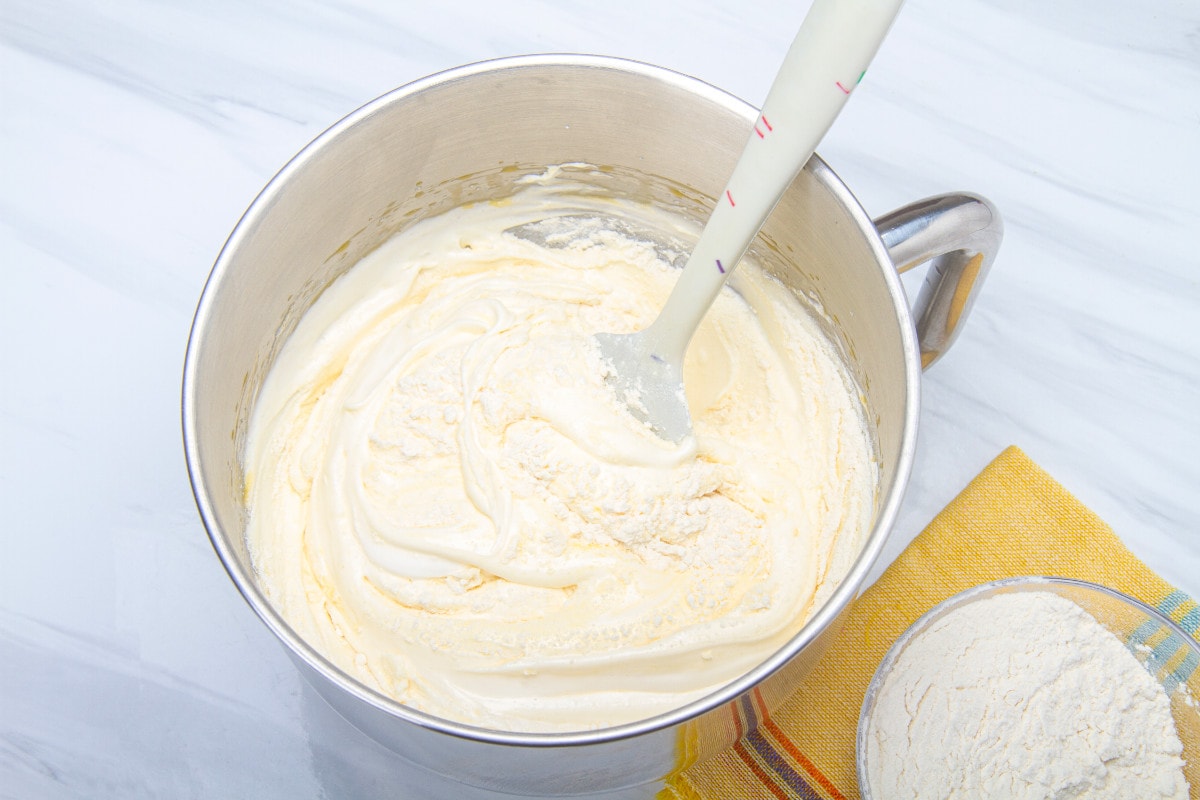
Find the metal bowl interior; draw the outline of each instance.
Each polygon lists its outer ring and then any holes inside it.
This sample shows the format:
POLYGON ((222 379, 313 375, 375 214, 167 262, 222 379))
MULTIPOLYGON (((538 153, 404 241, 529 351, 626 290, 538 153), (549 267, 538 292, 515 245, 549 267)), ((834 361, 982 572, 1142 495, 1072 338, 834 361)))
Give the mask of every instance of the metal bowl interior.
MULTIPOLYGON (((244 538, 245 511, 241 460, 250 412, 267 372, 295 324, 321 292, 363 256, 405 226, 461 204, 503 197, 517 189, 519 179, 555 164, 586 163, 579 175, 604 192, 660 205, 703 223, 751 130, 756 109, 688 76, 633 62, 590 56, 529 56, 471 65, 410 84, 372 102, 333 126, 288 164, 256 199, 225 244, 201 297, 188 345, 183 384, 183 430, 188 467, 198 507, 217 554, 245 599, 327 697, 349 716, 363 706, 370 721, 354 721, 380 738, 398 723, 458 740, 523 747, 629 746, 628 740, 672 729, 727 704, 779 671, 834 624, 863 581, 894 522, 913 458, 918 408, 919 358, 904 292, 869 217, 833 172, 816 156, 793 184, 751 250, 759 262, 822 316, 861 386, 878 455, 880 477, 874 526, 836 590, 786 646, 722 691, 668 714, 620 727, 566 734, 535 734, 485 730, 421 714, 353 681, 295 635, 260 591, 244 538)), ((425 746, 405 741, 395 746, 421 750, 425 746)))

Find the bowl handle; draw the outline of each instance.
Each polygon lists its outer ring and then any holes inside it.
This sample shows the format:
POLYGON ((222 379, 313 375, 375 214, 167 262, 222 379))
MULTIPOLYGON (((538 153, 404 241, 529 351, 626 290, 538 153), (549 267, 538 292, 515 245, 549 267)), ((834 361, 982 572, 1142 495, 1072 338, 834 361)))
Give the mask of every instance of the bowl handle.
POLYGON ((874 224, 897 270, 902 273, 929 261, 928 273, 912 309, 922 358, 922 368, 926 369, 939 359, 954 342, 992 263, 1003 236, 1003 222, 997 210, 988 200, 973 194, 958 193, 935 196, 909 204, 874 220, 874 224))

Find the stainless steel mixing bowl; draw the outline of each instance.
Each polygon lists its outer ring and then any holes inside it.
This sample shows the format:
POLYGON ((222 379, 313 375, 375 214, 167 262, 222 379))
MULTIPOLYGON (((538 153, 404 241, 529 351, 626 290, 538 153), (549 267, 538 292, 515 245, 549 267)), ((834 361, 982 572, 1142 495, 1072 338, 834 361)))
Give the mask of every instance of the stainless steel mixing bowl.
POLYGON ((703 223, 758 115, 752 106, 692 78, 644 64, 592 56, 531 56, 471 65, 417 81, 370 103, 333 126, 283 168, 249 208, 218 257, 199 304, 187 352, 183 390, 183 427, 188 466, 199 510, 216 551, 241 593, 321 694, 353 724, 412 762, 467 783, 519 794, 574 794, 652 785, 674 770, 729 746, 736 732, 731 715, 739 698, 757 687, 769 705, 788 694, 816 657, 863 581, 893 525, 913 460, 921 370, 948 348, 1000 241, 1000 219, 988 202, 969 194, 931 198, 873 222, 830 168, 815 156, 782 200, 751 251, 761 264, 820 312, 861 385, 878 451, 880 479, 873 530, 840 584, 787 645, 721 691, 667 714, 609 729, 563 734, 514 733, 480 729, 416 712, 354 681, 297 636, 266 599, 258 583, 244 540, 245 509, 241 460, 248 419, 263 379, 297 320, 331 282, 397 230, 459 204, 507 196, 521 178, 555 164, 583 162, 596 167, 576 174, 606 192, 660 204, 703 223), (930 260, 924 291, 910 311, 896 271, 930 260))

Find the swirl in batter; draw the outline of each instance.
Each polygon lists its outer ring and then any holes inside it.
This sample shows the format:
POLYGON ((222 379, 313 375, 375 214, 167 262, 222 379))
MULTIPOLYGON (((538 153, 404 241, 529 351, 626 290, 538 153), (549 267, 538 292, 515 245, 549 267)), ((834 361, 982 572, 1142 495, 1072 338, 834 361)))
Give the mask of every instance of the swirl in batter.
POLYGON ((858 394, 831 344, 789 291, 746 262, 710 311, 688 353, 684 376, 695 434, 677 446, 660 440, 614 400, 590 337, 595 333, 635 331, 652 321, 678 275, 662 245, 606 220, 654 216, 658 228, 696 235, 664 212, 572 195, 563 218, 564 194, 536 186, 503 202, 465 207, 415 225, 380 247, 324 292, 288 340, 256 403, 247 449, 248 544, 263 588, 289 624, 331 661, 369 686, 421 711, 483 727, 536 731, 583 730, 634 721, 681 706, 736 678, 788 641, 842 577, 866 536, 873 513, 876 469, 858 394))

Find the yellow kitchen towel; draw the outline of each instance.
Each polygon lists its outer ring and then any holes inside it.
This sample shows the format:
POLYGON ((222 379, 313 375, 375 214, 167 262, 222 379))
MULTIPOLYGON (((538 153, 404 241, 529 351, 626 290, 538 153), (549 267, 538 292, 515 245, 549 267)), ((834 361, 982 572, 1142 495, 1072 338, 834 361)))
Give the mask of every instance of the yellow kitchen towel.
POLYGON ((1014 446, 1005 450, 951 502, 847 611, 842 628, 819 663, 790 698, 770 713, 756 693, 731 710, 734 728, 740 732, 748 719, 758 718, 762 722, 721 755, 689 767, 670 780, 660 797, 704 800, 761 799, 847 800, 859 797, 855 769, 855 739, 858 716, 867 685, 892 642, 927 609, 966 588, 989 581, 1021 575, 1050 575, 1080 579, 1116 588, 1162 610, 1195 637, 1200 626, 1200 606, 1167 583, 1132 554, 1108 526, 1014 446))

